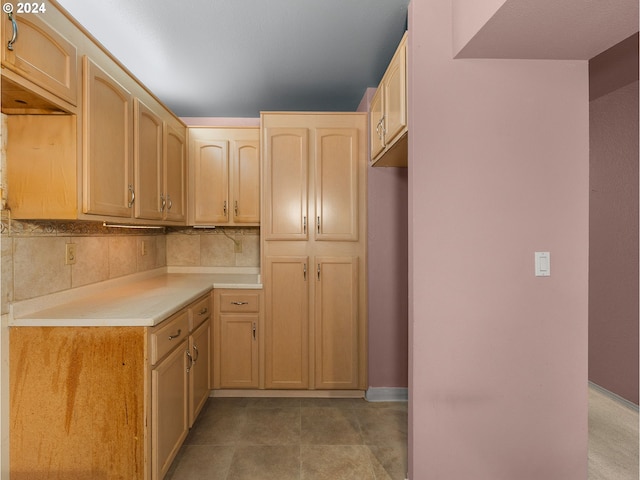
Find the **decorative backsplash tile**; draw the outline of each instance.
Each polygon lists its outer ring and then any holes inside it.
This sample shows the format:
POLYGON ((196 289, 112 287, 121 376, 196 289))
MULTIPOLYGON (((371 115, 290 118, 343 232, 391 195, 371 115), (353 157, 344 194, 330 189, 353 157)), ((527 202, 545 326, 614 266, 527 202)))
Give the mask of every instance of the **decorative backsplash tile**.
POLYGON ((166 266, 260 266, 259 245, 259 227, 241 228, 196 229, 189 227, 168 227, 163 230, 115 229, 105 227, 99 222, 69 221, 23 221, 11 220, 4 211, 0 224, 1 268, 1 314, 8 313, 8 306, 10 302, 23 300, 122 276, 166 266), (76 243, 76 264, 64 265, 66 243, 76 243))

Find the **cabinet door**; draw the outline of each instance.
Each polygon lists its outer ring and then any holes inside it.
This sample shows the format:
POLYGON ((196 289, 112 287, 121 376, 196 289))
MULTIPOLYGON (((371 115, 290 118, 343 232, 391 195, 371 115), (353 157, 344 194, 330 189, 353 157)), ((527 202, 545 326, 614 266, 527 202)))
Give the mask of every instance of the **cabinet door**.
POLYGON ((136 200, 134 204, 135 218, 162 220, 162 206, 161 202, 162 188, 163 135, 163 123, 161 118, 136 98, 134 104, 134 169, 136 200))
POLYGON ((188 343, 186 340, 165 359, 156 366, 151 372, 152 388, 152 448, 152 476, 154 480, 163 478, 187 435, 189 427, 188 418, 188 362, 187 351, 188 343))
POLYGON ((198 414, 202 409, 208 398, 210 393, 210 375, 211 353, 211 321, 206 319, 191 335, 189 340, 192 362, 189 372, 189 427, 193 426, 198 414))
POLYGON ((235 140, 235 151, 233 157, 232 185, 233 191, 233 219, 234 223, 258 223, 260 219, 260 170, 259 141, 235 140))
POLYGON ((358 241, 358 177, 359 149, 358 130, 354 128, 317 128, 315 139, 315 190, 316 194, 315 215, 315 240, 344 241, 358 241))
POLYGON ((220 314, 220 388, 259 388, 259 366, 257 330, 260 317, 256 314, 220 314))
POLYGON ((265 201, 266 205, 264 222, 265 226, 264 231, 266 240, 308 240, 308 165, 309 161, 308 142, 308 130, 304 128, 267 128, 266 133, 266 150, 264 172, 265 201))
POLYGON ((183 133, 170 125, 165 125, 164 164, 164 189, 165 211, 165 219, 173 221, 184 222, 186 218, 186 158, 185 137, 183 133))
POLYGON ((130 93, 103 70, 84 56, 84 78, 83 157, 85 182, 83 191, 85 198, 84 213, 108 215, 130 218, 133 204, 132 131, 132 98, 130 93))
POLYGON ((384 145, 383 105, 383 95, 384 85, 381 84, 374 95, 370 107, 370 114, 369 118, 370 126, 370 153, 372 161, 384 150, 385 144, 384 145))
POLYGON ((195 193, 194 218, 195 224, 219 224, 228 222, 228 182, 229 160, 229 142, 217 140, 194 140, 193 165, 195 173, 195 193))
POLYGON ((358 366, 359 362, 358 349, 358 257, 316 257, 314 266, 315 292, 315 387, 319 389, 350 389, 358 387, 358 366))
POLYGON ((73 105, 77 105, 77 58, 76 47, 58 33, 42 20, 43 15, 37 14, 22 15, 14 14, 13 17, 16 21, 19 34, 12 46, 13 50, 9 50, 7 46, 13 35, 13 26, 7 15, 3 21, 4 43, 2 50, 2 66, 14 71, 23 77, 73 105))
POLYGON ((407 127, 406 70, 406 44, 404 39, 394 56, 383 79, 384 87, 383 86, 385 117, 385 145, 389 145, 393 143, 399 135, 405 131, 407 127))
POLYGON ((308 256, 273 256, 266 258, 265 273, 265 306, 266 310, 265 355, 265 387, 275 389, 306 389, 309 385, 309 314, 308 310, 309 296, 309 283, 308 256))

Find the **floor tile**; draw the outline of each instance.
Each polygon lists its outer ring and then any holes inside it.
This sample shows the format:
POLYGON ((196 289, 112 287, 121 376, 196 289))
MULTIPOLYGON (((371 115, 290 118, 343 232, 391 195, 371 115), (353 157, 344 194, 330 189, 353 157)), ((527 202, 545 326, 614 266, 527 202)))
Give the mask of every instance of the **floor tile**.
POLYGON ((176 465, 170 471, 164 480, 226 480, 231 464, 235 449, 235 447, 190 445, 185 445, 182 449, 179 456, 175 460, 176 465))
POLYGON ((375 409, 363 409, 355 410, 364 443, 368 445, 385 445, 391 443, 406 442, 408 429, 408 422, 407 413, 404 411, 393 409, 373 408, 375 409))
POLYGON ((284 445, 299 444, 300 440, 300 408, 248 408, 246 412, 246 420, 240 432, 239 442, 243 445, 284 445))
POLYGON ((246 404, 247 408, 299 408, 301 399, 297 398, 290 398, 282 397, 284 398, 270 397, 258 398, 246 398, 246 404))
POLYGON ((300 447, 296 445, 257 445, 255 446, 246 446, 237 448, 232 460, 227 480, 300 480, 300 447))
POLYGON ((301 444, 332 445, 358 445, 363 443, 358 422, 355 413, 351 409, 322 407, 305 407, 301 409, 301 444))
POLYGON ((373 445, 369 446, 370 454, 370 459, 376 480, 404 480, 408 471, 406 442, 400 442, 396 445, 392 446, 377 446, 373 445))
POLYGON ((354 445, 301 445, 301 480, 375 480, 368 449, 364 446, 354 445))
POLYGON ((235 445, 239 442, 242 429, 246 423, 247 419, 246 409, 242 408, 235 408, 237 409, 225 408, 217 409, 213 406, 199 416, 185 441, 185 444, 192 445, 235 445))

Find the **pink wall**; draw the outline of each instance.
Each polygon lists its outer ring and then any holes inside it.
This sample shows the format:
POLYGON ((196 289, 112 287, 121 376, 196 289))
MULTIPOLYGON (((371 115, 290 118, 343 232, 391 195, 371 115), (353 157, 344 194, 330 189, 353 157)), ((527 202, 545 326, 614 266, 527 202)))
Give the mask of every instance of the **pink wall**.
POLYGON ((584 480, 587 476, 588 170, 589 166, 588 78, 586 61, 452 60, 451 0, 434 0, 411 3, 409 18, 409 82, 411 134, 409 138, 409 209, 410 381, 409 462, 411 479, 537 480, 541 479, 584 480), (551 277, 534 277, 534 251, 551 251, 551 277))
POLYGON ((638 36, 636 35, 590 60, 590 252, 589 275, 589 380, 638 405, 638 304, 639 300, 638 263, 638 158, 639 154, 638 135, 638 36))
MULTIPOLYGON (((407 177, 407 168, 392 168, 368 167, 368 279, 369 387, 395 387, 406 388, 408 384, 408 298, 407 177)), ((370 87, 365 94, 357 111, 369 111, 370 102, 376 89, 370 87)))

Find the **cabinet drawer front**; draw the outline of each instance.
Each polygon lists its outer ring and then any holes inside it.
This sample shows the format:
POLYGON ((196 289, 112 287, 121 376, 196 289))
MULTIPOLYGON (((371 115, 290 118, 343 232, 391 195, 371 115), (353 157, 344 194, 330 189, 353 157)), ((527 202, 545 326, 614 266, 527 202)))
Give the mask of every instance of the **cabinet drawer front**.
POLYGON ((227 313, 236 312, 259 312, 259 293, 245 293, 241 294, 220 294, 220 300, 219 311, 227 313))
POLYGON ((151 333, 151 363, 155 365, 158 361, 180 344, 189 334, 189 318, 188 311, 184 310, 173 317, 167 320, 156 330, 151 333))
POLYGON ((211 314, 211 310, 209 298, 209 295, 206 296, 198 300, 192 304, 190 308, 191 312, 191 320, 190 331, 192 332, 198 328, 203 322, 209 318, 211 314))

